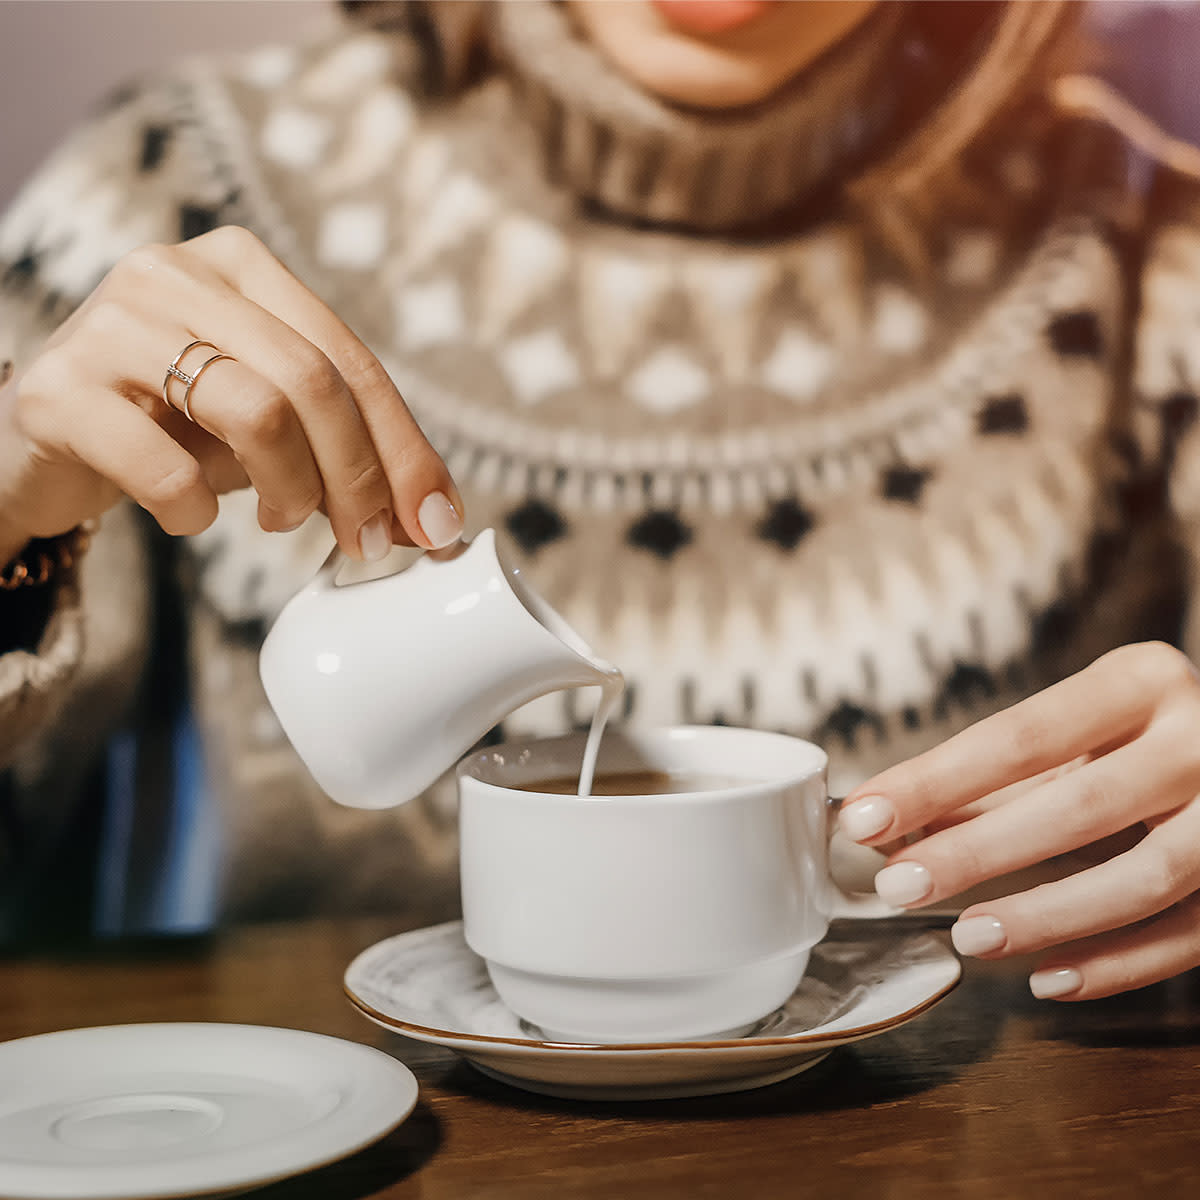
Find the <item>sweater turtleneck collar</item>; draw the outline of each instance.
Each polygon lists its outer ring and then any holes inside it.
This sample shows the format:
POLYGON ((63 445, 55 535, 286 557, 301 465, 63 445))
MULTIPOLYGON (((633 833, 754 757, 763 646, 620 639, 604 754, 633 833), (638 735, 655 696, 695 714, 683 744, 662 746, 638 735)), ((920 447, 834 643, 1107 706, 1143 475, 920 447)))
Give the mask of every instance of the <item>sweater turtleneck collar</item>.
POLYGON ((861 163, 879 146, 896 109, 904 4, 885 3, 774 97, 752 108, 717 114, 677 108, 656 98, 631 83, 577 32, 564 5, 553 0, 489 5, 492 51, 513 78, 525 109, 537 127, 551 174, 586 200, 625 218, 709 230, 726 230, 754 224, 798 206, 861 163))

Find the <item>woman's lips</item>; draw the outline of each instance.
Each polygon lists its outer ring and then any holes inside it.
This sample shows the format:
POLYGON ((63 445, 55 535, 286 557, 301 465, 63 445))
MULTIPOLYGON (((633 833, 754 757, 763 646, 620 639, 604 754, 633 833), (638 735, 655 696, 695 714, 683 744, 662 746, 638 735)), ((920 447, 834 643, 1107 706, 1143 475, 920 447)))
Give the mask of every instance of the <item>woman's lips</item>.
POLYGON ((686 34, 699 36, 718 35, 729 32, 754 20, 770 7, 773 0, 651 0, 652 5, 671 26, 686 34))

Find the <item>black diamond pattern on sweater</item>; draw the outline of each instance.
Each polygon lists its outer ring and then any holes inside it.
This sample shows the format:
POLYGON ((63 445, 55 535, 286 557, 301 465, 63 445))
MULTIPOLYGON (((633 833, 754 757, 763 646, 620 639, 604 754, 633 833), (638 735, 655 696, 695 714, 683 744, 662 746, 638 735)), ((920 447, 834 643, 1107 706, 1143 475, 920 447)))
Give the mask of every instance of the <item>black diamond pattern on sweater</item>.
POLYGON ((1104 353, 1104 338, 1098 314, 1090 310, 1079 310, 1061 314, 1053 318, 1047 328, 1047 334, 1054 350, 1062 356, 1100 359, 1104 353))
POLYGON ((969 703, 974 699, 984 699, 994 697, 997 693, 996 683, 989 671, 977 664, 960 662, 956 664, 943 686, 942 693, 947 700, 969 703))
POLYGON ((873 730, 877 739, 882 741, 885 735, 884 722, 878 713, 847 701, 843 701, 831 711, 814 736, 814 740, 820 743, 836 738, 851 750, 855 749, 860 731, 867 729, 873 730))
POLYGON ((978 429, 981 434, 1015 434, 1027 431, 1030 423, 1027 406, 1024 397, 1017 393, 991 397, 985 403, 978 416, 978 429))
POLYGON ((1178 391, 1167 397, 1162 404, 1161 413, 1164 447, 1169 453, 1195 422, 1200 406, 1196 396, 1190 392, 1178 391))
POLYGON ((933 473, 928 470, 901 465, 889 468, 884 474, 881 485, 881 494, 884 499, 914 504, 918 503, 925 486, 933 473))
POLYGON ((1035 654, 1041 655, 1062 649, 1074 635, 1078 628, 1083 615, 1079 602, 1064 597, 1048 606, 1032 620, 1032 647, 1035 654))
POLYGON ((978 703, 995 698, 998 690, 996 680, 987 669, 976 663, 957 662, 943 683, 934 702, 933 710, 936 717, 944 720, 953 706, 969 708, 978 703))
POLYGON ((784 550, 791 552, 815 526, 815 519, 812 513, 801 505, 795 498, 789 497, 774 503, 757 528, 758 536, 764 540, 772 542, 784 550))
POLYGON ((666 562, 693 540, 693 532, 674 511, 662 510, 652 510, 635 522, 628 531, 627 540, 631 546, 649 551, 666 562))
POLYGON ((173 131, 168 125, 152 124, 144 127, 139 162, 139 170, 144 173, 152 171, 160 166, 165 156, 173 131))
POLYGON ((568 528, 566 521, 558 511, 537 498, 531 498, 518 508, 509 513, 505 521, 507 530, 527 554, 534 554, 545 546, 564 537, 568 528))
POLYGON ((190 204, 183 204, 180 209, 180 238, 185 241, 202 235, 213 230, 221 223, 219 210, 215 208, 190 204))
POLYGON ((39 266, 39 253, 31 246, 27 246, 19 257, 9 264, 3 275, 2 281, 4 285, 20 285, 29 283, 36 274, 39 266))

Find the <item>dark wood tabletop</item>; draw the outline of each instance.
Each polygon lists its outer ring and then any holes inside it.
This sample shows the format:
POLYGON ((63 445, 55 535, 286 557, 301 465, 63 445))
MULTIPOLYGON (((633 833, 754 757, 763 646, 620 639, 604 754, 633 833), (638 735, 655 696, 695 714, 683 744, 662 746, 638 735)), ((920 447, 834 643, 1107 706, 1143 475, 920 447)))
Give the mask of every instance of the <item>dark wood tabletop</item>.
POLYGON ((420 1082, 421 1099, 413 1115, 381 1143, 342 1162, 255 1193, 262 1200, 356 1200, 367 1197, 493 1200, 696 1197, 870 1197, 874 1200, 974 1197, 1194 1197, 1200 1187, 1200 977, 1193 975, 1122 997, 1075 1006, 1035 1002, 1026 989, 1027 964, 967 964, 962 985, 933 1011, 891 1033, 839 1050, 808 1073, 758 1091, 690 1100, 616 1104, 558 1101, 525 1093, 485 1078, 446 1051, 391 1035, 358 1015, 342 995, 342 971, 356 952, 407 926, 393 918, 247 927, 208 941, 11 955, 0 960, 0 1040, 79 1026, 155 1021, 227 1021, 307 1029, 378 1046, 409 1064, 420 1082))

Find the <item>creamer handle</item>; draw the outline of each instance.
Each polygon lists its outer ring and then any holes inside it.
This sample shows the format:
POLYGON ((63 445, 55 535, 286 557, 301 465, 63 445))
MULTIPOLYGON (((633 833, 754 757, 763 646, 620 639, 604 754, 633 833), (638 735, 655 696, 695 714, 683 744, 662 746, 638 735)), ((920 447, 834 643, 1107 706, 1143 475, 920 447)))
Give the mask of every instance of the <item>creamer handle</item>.
MULTIPOLYGON (((336 543, 309 584, 309 590, 324 592, 332 590, 338 586, 337 579, 344 566, 351 561, 336 543)), ((407 571, 427 560, 435 562, 447 562, 459 557, 473 544, 460 540, 443 550, 424 551, 416 561, 404 569, 407 571)))
POLYGON ((336 579, 348 558, 336 543, 310 583, 310 589, 318 591, 328 591, 336 587, 336 579))

